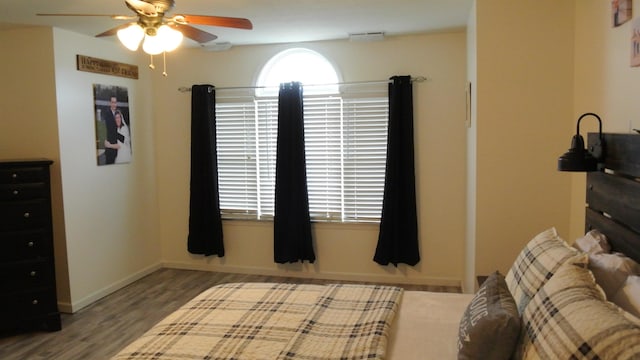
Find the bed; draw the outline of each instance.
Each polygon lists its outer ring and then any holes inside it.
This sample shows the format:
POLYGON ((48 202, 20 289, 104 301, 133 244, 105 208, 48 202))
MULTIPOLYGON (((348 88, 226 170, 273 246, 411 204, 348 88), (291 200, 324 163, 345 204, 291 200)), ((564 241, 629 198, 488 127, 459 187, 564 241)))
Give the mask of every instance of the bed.
MULTIPOLYGON (((564 241, 552 226, 533 237, 522 250, 507 274, 492 273, 475 294, 462 294, 407 291, 391 286, 344 284, 315 285, 263 283, 220 284, 204 292, 161 321, 117 354, 113 359, 400 359, 537 359, 541 358, 640 359, 640 199, 640 136, 628 134, 604 134, 606 157, 602 171, 587 174, 585 235, 571 244, 564 241)), ((599 140, 597 134, 589 134, 588 141, 590 146, 599 140)))

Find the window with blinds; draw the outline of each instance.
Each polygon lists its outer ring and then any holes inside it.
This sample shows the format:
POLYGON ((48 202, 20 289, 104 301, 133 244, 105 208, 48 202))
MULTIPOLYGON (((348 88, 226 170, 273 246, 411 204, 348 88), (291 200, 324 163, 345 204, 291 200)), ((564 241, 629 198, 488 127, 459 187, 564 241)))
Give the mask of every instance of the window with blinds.
POLYGON ((276 162, 278 86, 282 82, 299 81, 303 84, 304 127, 307 183, 311 219, 317 221, 365 222, 379 222, 383 199, 387 136, 388 108, 386 84, 339 86, 338 76, 331 62, 312 49, 294 48, 279 52, 266 63, 259 74, 254 94, 238 93, 216 99, 218 170, 222 216, 226 219, 271 219, 274 213, 275 173, 276 162))
MULTIPOLYGON (((387 139, 388 101, 387 97, 375 97, 305 96, 303 100, 305 128, 305 145, 307 180, 311 218, 315 221, 376 222, 380 219, 383 198, 387 139)), ((275 172, 277 133, 277 98, 236 101, 218 101, 216 106, 220 202, 223 219, 268 219, 273 217, 274 207, 275 172)))

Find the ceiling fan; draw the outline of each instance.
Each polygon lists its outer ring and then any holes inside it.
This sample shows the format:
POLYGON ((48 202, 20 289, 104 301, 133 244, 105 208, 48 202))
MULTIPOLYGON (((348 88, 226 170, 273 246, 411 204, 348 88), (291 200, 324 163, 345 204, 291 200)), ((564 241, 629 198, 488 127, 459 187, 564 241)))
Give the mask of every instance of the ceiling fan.
POLYGON ((125 0, 126 6, 135 12, 135 16, 119 15, 79 14, 36 14, 40 16, 108 16, 115 20, 137 20, 133 22, 123 24, 96 35, 96 37, 101 37, 117 35, 122 44, 134 52, 141 42, 146 53, 153 55, 173 50, 181 43, 183 36, 202 44, 217 39, 215 35, 192 26, 189 24, 225 27, 251 30, 253 26, 249 19, 242 18, 200 15, 175 15, 171 17, 164 17, 175 5, 175 0, 125 0))

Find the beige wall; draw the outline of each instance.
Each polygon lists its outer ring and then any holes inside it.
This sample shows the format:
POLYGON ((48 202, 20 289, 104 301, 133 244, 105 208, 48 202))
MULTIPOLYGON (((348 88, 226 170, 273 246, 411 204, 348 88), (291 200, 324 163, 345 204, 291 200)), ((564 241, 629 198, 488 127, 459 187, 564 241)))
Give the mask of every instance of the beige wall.
POLYGON ((0 88, 0 107, 3 113, 0 123, 0 158, 47 158, 54 161, 51 170, 52 200, 56 265, 56 272, 64 275, 58 276, 57 289, 59 298, 63 301, 69 301, 70 297, 67 273, 66 251, 64 229, 64 218, 62 208, 60 161, 56 110, 55 68, 53 46, 53 30, 49 28, 29 28, 25 29, 0 31, 0 77, 2 81, 0 88))
MULTIPOLYGON (((569 148, 578 117, 584 112, 594 112, 602 116, 604 132, 627 132, 640 126, 640 117, 633 115, 640 111, 640 104, 633 95, 640 90, 640 70, 629 67, 630 53, 631 21, 616 28, 611 27, 610 2, 601 0, 508 2, 499 0, 475 1, 476 15, 469 24, 469 31, 476 36, 476 43, 470 42, 468 57, 476 61, 476 78, 470 69, 470 79, 476 80, 474 103, 477 108, 469 140, 471 166, 476 168, 476 182, 471 169, 469 174, 470 187, 476 186, 476 192, 470 191, 468 202, 471 207, 468 228, 476 225, 476 231, 467 238, 467 255, 475 249, 475 274, 485 274, 494 270, 507 271, 520 249, 533 235, 550 226, 556 226, 562 237, 571 242, 584 233, 585 174, 555 172, 557 158, 569 148)), ((597 122, 591 117, 582 122, 581 134, 597 130, 597 122)), ((634 0, 636 14, 640 1, 634 0)))
POLYGON ((155 192, 155 158, 153 144, 153 125, 149 111, 152 102, 148 91, 149 78, 143 73, 139 80, 134 80, 76 71, 76 54, 135 64, 139 59, 124 51, 114 42, 96 39, 57 29, 43 28, 24 28, 0 31, 0 69, 3 81, 0 87, 0 95, 3 119, 0 123, 0 158, 21 158, 40 157, 55 160, 52 170, 52 187, 57 285, 60 309, 67 312, 75 311, 159 267, 160 263, 155 192), (131 164, 100 167, 96 165, 93 93, 93 84, 108 84, 125 86, 129 89, 133 122, 132 129, 134 157, 131 164))
POLYGON ((469 195, 475 197, 476 230, 474 235, 475 249, 475 270, 477 274, 487 274, 497 269, 506 273, 521 248, 536 234, 554 225, 562 235, 569 233, 570 177, 556 171, 557 157, 566 150, 573 111, 573 87, 574 1, 540 0, 517 1, 483 0, 476 2, 476 96, 475 141, 476 193, 469 195))
POLYGON ((71 298, 69 304, 61 304, 64 309, 77 310, 159 267, 160 261, 160 251, 157 239, 157 207, 155 195, 155 161, 152 118, 150 114, 151 98, 148 90, 150 82, 146 68, 142 66, 138 80, 78 71, 76 69, 76 55, 79 54, 136 65, 139 59, 137 54, 123 50, 115 40, 100 40, 58 29, 54 29, 57 111, 65 221, 67 256, 71 298), (129 93, 132 146, 133 157, 129 164, 120 164, 98 167, 96 163, 93 88, 93 84, 116 85, 126 87, 129 93))
POLYGON ((219 87, 253 85, 260 69, 272 56, 292 45, 250 46, 234 48, 226 52, 207 52, 197 49, 183 49, 167 57, 168 78, 155 74, 153 79, 158 167, 158 192, 163 260, 168 266, 225 271, 254 272, 297 276, 435 283, 459 283, 463 275, 464 261, 466 169, 465 92, 466 74, 465 31, 389 38, 382 42, 360 43, 337 41, 296 44, 319 52, 335 64, 344 81, 360 81, 386 79, 393 75, 428 76, 430 81, 414 84, 417 189, 418 197, 420 244, 422 260, 416 267, 380 267, 372 261, 378 233, 377 225, 317 224, 313 226, 317 260, 313 265, 278 266, 273 262, 272 223, 231 221, 224 223, 226 256, 222 258, 204 258, 188 254, 186 248, 189 188, 190 94, 177 92, 177 87, 208 83, 219 87))
POLYGON ((467 177, 466 181, 467 191, 466 206, 465 263, 463 283, 463 290, 466 292, 474 292, 477 283, 475 279, 476 269, 476 226, 477 206, 476 199, 477 189, 476 185, 477 177, 477 159, 476 155, 477 147, 477 41, 477 24, 476 17, 477 7, 475 1, 470 12, 467 27, 467 76, 468 80, 467 91, 467 113, 466 117, 467 125, 467 177))
MULTIPOLYGON (((630 59, 632 20, 614 29, 611 24, 610 2, 597 0, 579 0, 576 5, 575 78, 575 96, 574 117, 567 134, 566 148, 568 148, 571 134, 575 133, 575 124, 579 115, 586 112, 595 112, 601 117, 603 124, 603 131, 625 133, 634 128, 640 128, 640 103, 637 99, 637 95, 640 91, 640 68, 630 66, 630 59)), ((572 239, 584 233, 584 224, 585 174, 572 174, 572 195, 571 204, 572 208, 571 227, 572 239)), ((597 131, 597 121, 590 117, 581 121, 583 137, 588 131, 597 131)), ((634 16, 637 19, 640 1, 633 0, 634 16)))

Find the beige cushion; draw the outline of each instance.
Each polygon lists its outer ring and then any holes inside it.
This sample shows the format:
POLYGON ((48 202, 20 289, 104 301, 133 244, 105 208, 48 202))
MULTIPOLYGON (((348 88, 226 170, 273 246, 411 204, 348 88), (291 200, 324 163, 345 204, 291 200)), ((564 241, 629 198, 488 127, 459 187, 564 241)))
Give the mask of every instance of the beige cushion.
POLYGON ((543 285, 549 280, 557 268, 568 259, 579 255, 579 251, 569 246, 557 233, 555 228, 551 228, 535 236, 522 250, 516 259, 506 276, 506 283, 515 300, 520 315, 530 300, 543 285))
POLYGON ((591 254, 606 253, 611 253, 611 248, 609 243, 607 237, 598 230, 591 230, 581 237, 577 239, 573 245, 574 247, 583 252, 591 254))
POLYGON ((640 319, 640 276, 636 276, 632 275, 627 278, 624 284, 611 299, 611 301, 626 311, 640 319))
POLYGON ((589 269, 592 271, 598 285, 602 287, 608 299, 612 299, 620 288, 623 286, 628 276, 633 275, 640 275, 640 265, 630 258, 620 253, 614 253, 608 254, 600 253, 598 254, 593 254, 589 256, 589 269))
POLYGON ((558 269, 554 275, 538 292, 526 307, 522 319, 523 323, 520 345, 517 349, 517 358, 532 359, 640 359, 640 326, 626 318, 624 312, 613 304, 606 301, 603 291, 596 285, 592 274, 588 269, 567 262, 558 269))
POLYGON ((520 328, 520 317, 513 299, 506 285, 504 276, 496 271, 486 279, 466 309, 461 319, 458 337, 458 360, 480 359, 505 360, 510 359, 519 336, 520 328))

